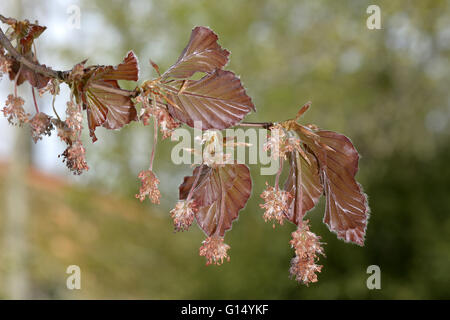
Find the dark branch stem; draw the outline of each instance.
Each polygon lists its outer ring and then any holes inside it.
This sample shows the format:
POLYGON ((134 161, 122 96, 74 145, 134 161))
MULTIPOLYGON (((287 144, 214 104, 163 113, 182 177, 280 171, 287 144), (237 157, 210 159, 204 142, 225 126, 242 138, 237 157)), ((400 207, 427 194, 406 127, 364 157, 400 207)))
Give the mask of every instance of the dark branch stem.
POLYGON ((273 124, 272 122, 242 122, 238 124, 235 126, 248 127, 261 127, 266 129, 270 129, 269 128, 274 125, 273 124))
MULTIPOLYGON (((22 65, 26 66, 35 72, 51 78, 66 82, 69 75, 70 71, 57 71, 50 68, 33 62, 19 53, 14 47, 1 28, 0 29, 0 43, 11 55, 18 62, 22 65)), ((124 96, 131 97, 135 97, 139 92, 121 89, 94 83, 92 83, 91 86, 98 89, 124 96)), ((245 127, 252 127, 268 129, 273 126, 273 122, 241 122, 236 126, 245 127)), ((9 25, 13 19, 7 18, 1 15, 0 16, 0 21, 9 25)))

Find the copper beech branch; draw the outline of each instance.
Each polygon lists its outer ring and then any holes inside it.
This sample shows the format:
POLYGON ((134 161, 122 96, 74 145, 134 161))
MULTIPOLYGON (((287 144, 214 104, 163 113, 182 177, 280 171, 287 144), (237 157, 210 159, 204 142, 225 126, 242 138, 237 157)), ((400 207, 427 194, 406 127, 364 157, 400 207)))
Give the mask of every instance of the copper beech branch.
MULTIPOLYGON (((95 129, 101 126, 110 130, 119 129, 133 121, 140 121, 146 126, 152 117, 154 121, 154 139, 149 168, 140 172, 141 187, 136 197, 142 201, 148 197, 155 204, 160 204, 159 180, 153 170, 153 165, 159 130, 168 138, 182 123, 195 128, 196 121, 201 121, 203 130, 222 130, 233 127, 262 128, 268 130, 281 128, 278 139, 272 135, 263 148, 271 152, 271 158, 281 159, 273 187, 266 182, 266 189, 260 194, 265 203, 258 205, 264 210, 263 219, 281 224, 288 220, 298 226, 290 243, 296 254, 291 261, 290 274, 298 281, 307 285, 317 281, 317 273, 321 272, 322 266, 317 264, 320 255, 324 255, 321 238, 309 230, 309 220, 304 219, 306 213, 314 208, 323 194, 326 198, 324 222, 339 238, 363 246, 369 213, 367 197, 355 179, 358 168, 359 154, 349 139, 343 135, 311 125, 302 125, 297 121, 310 108, 310 103, 305 104, 293 119, 277 122, 241 122, 255 107, 238 77, 233 72, 223 69, 228 61, 229 52, 217 43, 218 36, 208 27, 194 27, 188 43, 176 63, 161 75, 158 66, 150 61, 159 75, 157 79, 145 81, 131 90, 122 89, 118 80, 138 81, 139 75, 138 59, 132 50, 118 66, 84 66, 86 60, 67 71, 57 71, 38 62, 31 50, 35 40, 46 27, 0 16, 0 21, 12 27, 12 36, 0 29, 0 71, 15 78, 15 95, 9 95, 2 111, 11 124, 29 124, 34 142, 56 129, 60 138, 68 147, 61 155, 68 168, 76 175, 89 169, 81 136, 83 128, 83 110, 87 113, 89 130, 93 143, 97 140, 95 129), (34 89, 44 87, 50 79, 67 84, 71 90, 71 99, 67 104, 65 121, 61 121, 54 107, 55 97, 59 92, 56 84, 47 85, 44 90, 53 94, 52 106, 59 121, 40 111, 36 102, 34 89), (32 118, 23 108, 24 100, 17 95, 17 84, 29 80, 32 87, 36 113, 32 118), (283 163, 289 159, 289 172, 284 184, 280 186, 283 163), (198 72, 205 73, 201 79, 195 81, 192 76, 198 72), (135 104, 141 104, 140 117, 135 104), (38 84, 35 78, 42 78, 38 84)), ((198 254, 205 257, 208 264, 220 264, 229 259, 227 250, 231 247, 224 242, 224 236, 247 203, 252 193, 252 180, 249 167, 243 162, 221 163, 229 157, 217 152, 214 136, 203 136, 202 163, 194 169, 192 176, 186 176, 179 188, 179 200, 171 213, 176 231, 187 230, 195 220, 207 237, 202 243, 198 254)))
MULTIPOLYGON (((50 68, 33 62, 19 53, 13 46, 8 38, 0 27, 0 43, 11 55, 15 59, 20 63, 26 66, 35 72, 51 78, 56 79, 63 82, 68 82, 68 77, 71 71, 71 70, 66 71, 62 71, 54 70, 50 68)), ((95 83, 97 84, 91 84, 91 86, 108 92, 113 93, 124 96, 135 97, 139 92, 135 90, 128 90, 120 89, 95 83)), ((274 124, 270 122, 242 122, 236 125, 238 126, 245 127, 260 127, 266 129, 268 129, 274 124)), ((12 20, 1 15, 0 14, 0 21, 8 24, 12 20)))
POLYGON ((261 127, 265 129, 268 129, 274 125, 272 122, 242 122, 238 124, 237 125, 237 126, 246 127, 261 127))

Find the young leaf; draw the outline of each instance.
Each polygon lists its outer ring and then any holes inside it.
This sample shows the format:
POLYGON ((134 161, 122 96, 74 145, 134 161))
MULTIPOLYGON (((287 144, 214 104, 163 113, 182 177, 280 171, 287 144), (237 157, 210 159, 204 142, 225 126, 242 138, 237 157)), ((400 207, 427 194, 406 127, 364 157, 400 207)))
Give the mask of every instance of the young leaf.
POLYGON ((17 42, 17 49, 21 55, 26 55, 31 51, 34 40, 40 36, 46 29, 46 27, 31 23, 27 20, 22 21, 18 21, 15 19, 8 19, 7 23, 10 25, 13 31, 12 36, 17 42))
MULTIPOLYGON (((193 197, 198 209, 196 216, 197 221, 202 230, 209 236, 216 235, 223 237, 226 231, 231 228, 233 222, 238 216, 239 211, 245 206, 251 193, 252 184, 251 179, 250 172, 247 166, 243 164, 229 164, 213 168, 202 164, 202 172, 193 192, 193 197)), ((180 200, 186 199, 200 168, 200 166, 194 170, 193 176, 185 177, 184 181, 180 186, 180 200)))
POLYGON ((304 140, 317 158, 319 163, 319 168, 326 199, 326 205, 324 221, 331 231, 335 232, 339 238, 362 246, 364 242, 365 231, 367 226, 369 209, 367 199, 360 185, 356 182, 355 178, 358 168, 359 155, 350 140, 343 135, 331 131, 321 130, 314 131, 316 138, 311 138, 304 135, 307 129, 304 126, 298 133, 304 140))
POLYGON ((161 84, 161 88, 167 93, 169 113, 175 118, 193 127, 195 121, 201 122, 202 130, 213 129, 224 129, 234 125, 242 120, 246 114, 255 109, 250 97, 246 93, 238 77, 231 72, 217 69, 212 74, 208 74, 199 80, 187 80, 182 82, 178 81, 176 87, 168 84, 161 84))
POLYGON ((218 37, 213 31, 206 27, 197 27, 192 30, 189 42, 174 65, 173 65, 163 74, 162 78, 169 78, 169 77, 181 79, 191 77, 194 73, 199 72, 211 73, 216 69, 220 69, 224 67, 228 61, 229 52, 226 50, 221 48, 219 44, 217 44, 218 37))
MULTIPOLYGON (((366 227, 368 221, 369 209, 366 195, 364 194, 360 185, 356 182, 355 178, 358 168, 359 155, 350 140, 343 135, 331 131, 321 130, 314 125, 304 126, 299 124, 294 120, 288 120, 279 124, 287 130, 293 131, 298 135, 304 147, 304 155, 298 153, 299 160, 294 163, 291 155, 291 172, 285 187, 287 191, 291 190, 293 185, 303 184, 306 188, 296 188, 296 199, 311 200, 316 203, 319 190, 323 189, 326 199, 324 222, 332 232, 336 233, 338 238, 361 245, 363 245, 366 227), (314 192, 310 194, 303 192, 307 188, 305 184, 313 182, 308 189, 314 192), (321 189, 318 185, 317 172, 320 177, 321 189), (309 166, 310 170, 305 169, 309 166), (312 195, 311 199, 307 198, 312 195)), ((294 208, 294 214, 290 213, 290 220, 297 224, 301 222, 302 214, 311 207, 312 203, 307 204, 297 201, 294 208)))
POLYGON ((343 135, 330 131, 321 130, 316 133, 320 136, 320 142, 328 147, 317 152, 320 165, 326 199, 326 208, 324 220, 330 230, 336 233, 338 237, 346 241, 353 242, 360 245, 364 245, 364 238, 368 220, 369 208, 366 194, 362 190, 360 184, 356 182, 355 177, 358 170, 359 155, 350 140, 343 135))
POLYGON ((94 142, 96 141, 95 130, 97 126, 102 126, 108 129, 118 129, 131 122, 137 120, 137 114, 134 104, 126 90, 122 90, 118 84, 118 80, 122 80, 137 81, 139 71, 137 58, 131 50, 121 64, 115 67, 111 66, 91 67, 93 71, 89 73, 88 79, 81 90, 81 98, 84 107, 87 111, 90 134, 94 142))
POLYGON ((112 81, 119 80, 138 81, 139 75, 139 71, 138 60, 133 51, 129 51, 127 55, 124 59, 122 63, 117 66, 111 66, 101 67, 104 69, 100 72, 97 72, 96 76, 94 76, 90 79, 95 80, 112 81))
MULTIPOLYGON (((46 27, 31 23, 27 20, 22 21, 18 21, 14 19, 10 19, 9 23, 13 29, 12 36, 17 42, 17 46, 16 48, 19 53, 34 63, 39 64, 38 60, 32 51, 32 47, 34 40, 40 36, 46 29, 46 27)), ((9 71, 9 77, 11 81, 15 80, 17 74, 20 69, 20 73, 17 79, 17 85, 21 85, 28 80, 30 84, 38 89, 45 87, 50 78, 34 71, 25 65, 22 65, 14 59, 11 59, 11 67, 9 71)))
MULTIPOLYGON (((40 89, 46 86, 50 78, 34 71, 26 65, 21 64, 15 60, 12 61, 11 67, 9 73, 9 77, 11 81, 14 81, 20 69, 20 73, 17 79, 17 86, 23 84, 27 79, 31 86, 36 87, 34 88, 40 89)), ((38 64, 37 60, 33 57, 31 60, 38 64)), ((44 67, 46 65, 40 65, 44 67)))
POLYGON ((297 151, 291 152, 289 156, 290 165, 290 170, 289 175, 285 183, 284 189, 292 194, 293 197, 288 200, 289 205, 288 218, 290 221, 297 225, 301 224, 304 216, 309 210, 313 209, 318 202, 323 192, 323 188, 320 179, 318 163, 315 156, 305 148, 304 154, 307 158, 307 160, 297 151))

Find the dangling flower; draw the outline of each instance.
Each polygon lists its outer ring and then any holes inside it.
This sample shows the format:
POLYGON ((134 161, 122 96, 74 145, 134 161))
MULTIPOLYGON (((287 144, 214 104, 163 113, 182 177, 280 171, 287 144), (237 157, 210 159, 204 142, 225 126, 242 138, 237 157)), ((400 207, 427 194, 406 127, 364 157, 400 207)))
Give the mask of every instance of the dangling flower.
POLYGON ((81 111, 81 106, 71 101, 67 102, 66 115, 66 120, 62 121, 59 119, 53 119, 52 122, 57 129, 59 138, 69 146, 65 150, 61 155, 64 157, 63 162, 65 162, 67 167, 76 174, 80 175, 85 170, 90 170, 85 159, 85 149, 80 138, 83 127, 82 124, 83 119, 81 111))
MULTIPOLYGON (((226 147, 231 146, 229 141, 223 139, 221 132, 217 130, 207 130, 200 136, 196 136, 195 139, 199 144, 204 145, 202 155, 203 163, 211 167, 215 167, 224 165, 231 162, 231 154, 223 152, 226 147)), ((195 148, 193 151, 195 154, 195 148)), ((233 141, 230 143, 234 143, 233 141)))
POLYGON ((65 122, 66 122, 68 128, 71 130, 74 137, 79 137, 83 128, 82 124, 83 118, 83 116, 81 110, 81 106, 72 102, 73 101, 68 101, 70 102, 67 102, 66 114, 66 118, 65 122))
POLYGON ((8 74, 11 70, 12 64, 11 60, 6 57, 4 51, 3 47, 0 47, 0 77, 4 74, 8 74))
POLYGON ((20 97, 15 97, 11 94, 7 98, 6 105, 2 110, 5 117, 7 117, 9 123, 14 125, 18 125, 20 126, 24 124, 29 122, 30 115, 26 113, 23 107, 25 101, 20 97))
POLYGON ((161 133, 163 134, 163 139, 167 138, 172 136, 173 133, 176 128, 180 127, 181 124, 172 117, 166 109, 161 108, 157 108, 157 110, 155 111, 158 122, 160 126, 161 133))
POLYGON ((63 162, 65 162, 67 167, 75 174, 79 175, 85 170, 90 170, 85 160, 85 149, 82 144, 80 140, 78 140, 69 146, 62 154, 63 158, 64 156, 63 162))
MULTIPOLYGON (((276 189, 266 183, 267 187, 262 193, 261 197, 265 202, 264 204, 260 204, 261 208, 265 209, 263 217, 266 222, 272 220, 276 221, 281 225, 283 225, 284 220, 289 208, 288 202, 290 197, 293 197, 290 193, 280 189, 276 189)), ((275 223, 273 223, 273 228, 275 228, 275 223)))
POLYGON ((151 170, 144 170, 139 173, 138 177, 141 181, 141 186, 138 194, 136 194, 136 198, 140 199, 141 203, 148 196, 152 203, 159 204, 161 195, 157 185, 161 182, 151 170))
POLYGON ((51 132, 54 128, 51 117, 46 114, 42 112, 38 112, 31 120, 30 123, 32 138, 35 143, 39 140, 41 140, 43 135, 51 136, 51 132))
POLYGON ((174 209, 170 211, 172 217, 174 221, 175 231, 184 231, 189 229, 192 224, 194 220, 195 214, 198 210, 194 201, 192 199, 188 201, 184 200, 178 201, 174 209))
POLYGON ((66 120, 62 121, 58 119, 53 119, 53 124, 57 129, 59 138, 68 145, 70 145, 79 140, 83 128, 82 124, 83 118, 80 105, 75 104, 71 101, 67 102, 66 115, 66 120))
POLYGON ((57 129, 57 134, 60 139, 65 143, 68 145, 72 144, 76 139, 76 137, 73 132, 67 125, 65 121, 61 121, 60 119, 52 119, 53 124, 57 129))
POLYGON ((291 247, 295 249, 296 257, 291 260, 291 266, 290 270, 291 276, 296 278, 297 281, 307 285, 311 282, 317 282, 317 276, 316 272, 321 272, 322 266, 316 264, 320 255, 325 255, 320 241, 320 237, 310 231, 309 232, 308 219, 301 224, 296 231, 292 233, 292 240, 290 241, 291 247))
POLYGON ((158 105, 154 106, 149 103, 148 97, 142 94, 136 97, 136 101, 142 104, 140 115, 140 119, 144 125, 149 125, 151 118, 155 117, 159 126, 164 139, 172 136, 174 129, 178 128, 181 124, 171 116, 167 110, 162 106, 158 105))
POLYGON ((216 236, 212 236, 207 238, 203 241, 199 251, 200 256, 204 256, 208 262, 205 264, 209 265, 212 264, 221 265, 225 259, 229 262, 230 258, 227 253, 230 248, 230 246, 224 243, 224 238, 216 236))
POLYGON ((295 150, 301 150, 301 144, 300 139, 296 138, 297 137, 288 136, 285 131, 281 125, 277 124, 270 128, 270 135, 267 142, 263 146, 264 151, 271 151, 271 155, 275 160, 280 158, 287 159, 286 154, 295 150))

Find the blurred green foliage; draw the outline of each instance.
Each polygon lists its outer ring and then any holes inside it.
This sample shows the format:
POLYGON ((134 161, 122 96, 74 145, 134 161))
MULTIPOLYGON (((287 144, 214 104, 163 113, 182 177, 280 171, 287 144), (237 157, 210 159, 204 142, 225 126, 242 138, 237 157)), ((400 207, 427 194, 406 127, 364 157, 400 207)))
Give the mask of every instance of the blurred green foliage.
MULTIPOLYGON (((88 146, 88 160, 93 169, 87 176, 89 187, 66 187, 56 193, 32 187, 34 212, 32 220, 33 248, 30 266, 35 297, 53 298, 274 299, 354 298, 359 299, 450 298, 450 240, 450 134, 449 56, 450 50, 450 5, 448 1, 377 1, 382 13, 382 30, 366 29, 367 8, 373 1, 255 1, 98 1, 81 1, 82 27, 77 31, 80 42, 70 48, 50 47, 39 50, 55 50, 69 66, 95 52, 90 58, 91 63, 116 63, 132 48, 140 59, 142 80, 152 76, 148 61, 151 57, 163 70, 175 61, 188 40, 192 28, 197 25, 208 25, 218 34, 220 44, 232 52, 231 61, 227 68, 239 74, 256 106, 257 112, 247 117, 248 121, 277 121, 293 117, 303 103, 311 99, 312 107, 304 117, 305 122, 342 133, 350 137, 362 156, 358 178, 368 195, 372 212, 367 232, 366 246, 362 248, 339 241, 322 223, 323 201, 310 215, 313 231, 323 237, 327 257, 320 260, 324 267, 317 284, 305 287, 288 278, 289 261, 293 255, 289 242, 292 224, 274 229, 263 221, 259 195, 266 180, 272 181, 273 177, 259 176, 259 166, 251 166, 254 182, 253 195, 226 237, 226 242, 231 245, 231 262, 220 267, 206 266, 197 252, 204 235, 196 228, 186 233, 174 234, 168 212, 177 199, 177 186, 192 169, 168 162, 173 143, 165 141, 158 146, 155 170, 161 180, 162 206, 156 207, 131 200, 138 188, 137 173, 147 166, 151 145, 151 128, 133 124, 118 132, 103 132, 97 144, 88 146), (78 263, 83 271, 82 291, 72 292, 65 288, 65 266, 78 263), (366 268, 371 264, 379 265, 382 273, 382 290, 368 290, 366 268), (112 37, 113 43, 88 41, 94 31, 112 37), (102 22, 101 31, 89 29, 91 20, 102 22)), ((34 18, 31 10, 26 17, 34 18)))

